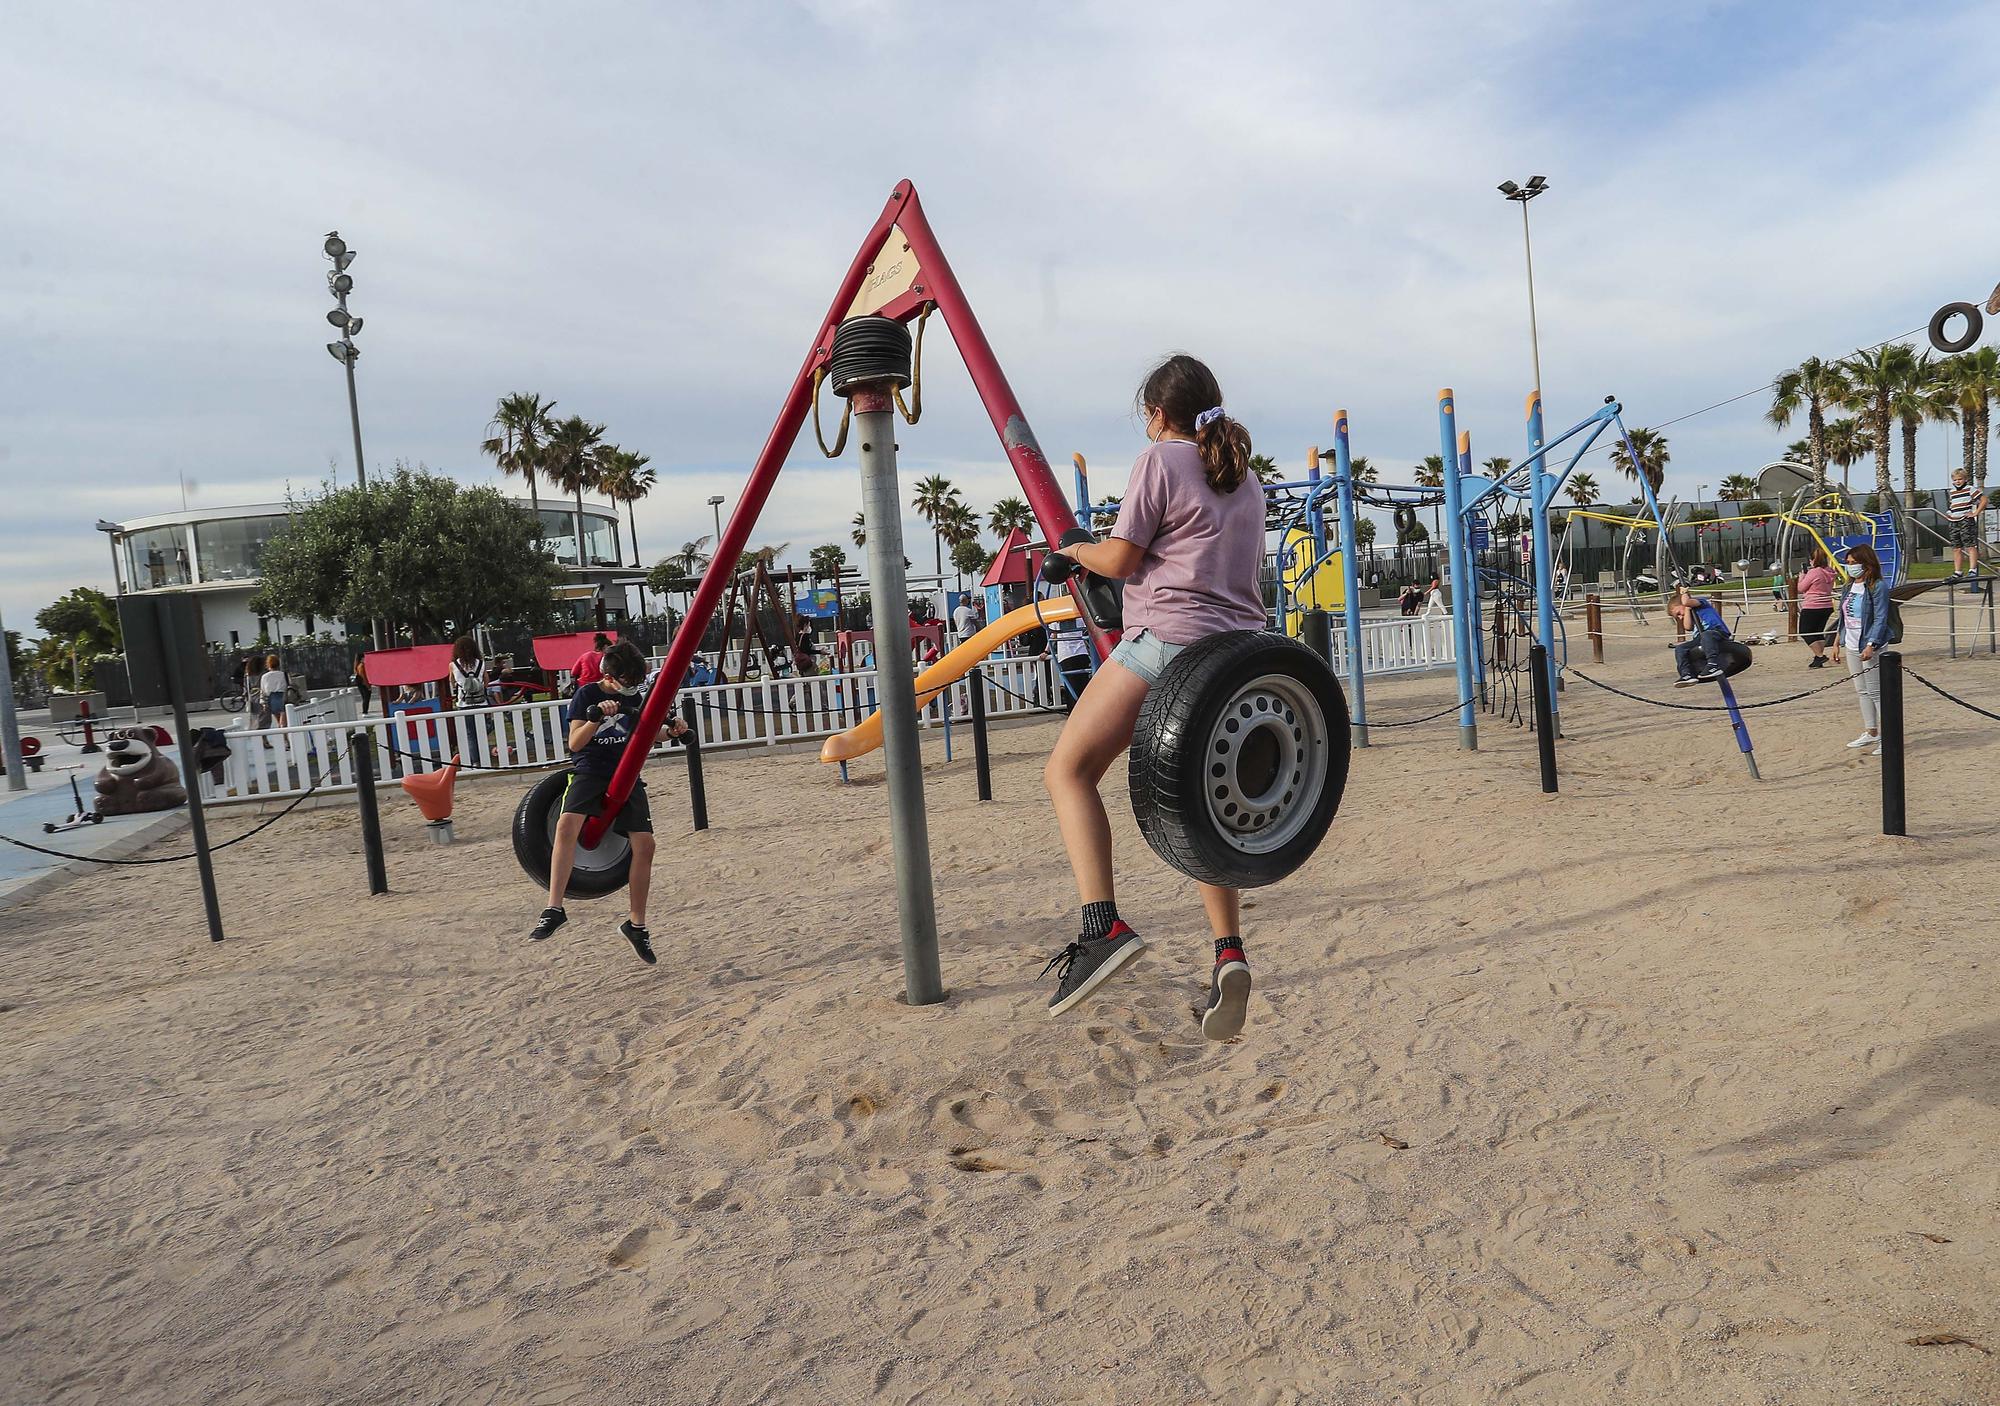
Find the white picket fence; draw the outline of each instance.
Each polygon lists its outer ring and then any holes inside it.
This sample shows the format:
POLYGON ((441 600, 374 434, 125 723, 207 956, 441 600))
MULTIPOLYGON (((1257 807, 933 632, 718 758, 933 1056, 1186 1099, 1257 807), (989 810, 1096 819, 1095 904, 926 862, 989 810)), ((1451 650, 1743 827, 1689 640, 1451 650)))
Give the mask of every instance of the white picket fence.
MULTIPOLYGON (((393 780, 406 772, 435 770, 456 754, 468 765, 531 768, 566 762, 565 701, 555 700, 474 709, 400 714, 392 718, 368 717, 358 722, 331 720, 281 728, 229 730, 230 751, 219 785, 203 774, 203 800, 217 804, 290 798, 317 786, 322 791, 352 790, 357 783, 347 737, 359 727, 374 737, 378 780, 393 780)), ((680 695, 693 703, 700 745, 708 750, 766 746, 823 738, 852 727, 876 710, 877 676, 870 671, 691 688, 680 695)), ((987 716, 1001 718, 1038 712, 1062 704, 1062 686, 1052 661, 1040 657, 993 659, 984 666, 987 716)), ((920 711, 920 724, 927 728, 970 723, 972 681, 959 680, 933 699, 920 711)))
MULTIPOLYGON (((1440 615, 1429 618, 1413 617, 1361 622, 1363 675, 1398 673, 1449 667, 1455 663, 1455 643, 1450 615, 1440 615)), ((1348 643, 1345 628, 1336 622, 1332 630, 1334 671, 1345 679, 1348 668, 1348 643)))

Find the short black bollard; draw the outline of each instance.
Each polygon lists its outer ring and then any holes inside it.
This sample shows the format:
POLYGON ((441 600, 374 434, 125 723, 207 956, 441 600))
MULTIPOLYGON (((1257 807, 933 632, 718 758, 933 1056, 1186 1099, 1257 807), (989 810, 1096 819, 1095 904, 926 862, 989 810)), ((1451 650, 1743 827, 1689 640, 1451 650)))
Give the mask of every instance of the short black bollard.
POLYGON ((969 673, 971 714, 974 742, 977 800, 984 802, 992 800, 985 694, 986 684, 982 668, 975 667, 969 673))
MULTIPOLYGON (((689 791, 695 832, 705 831, 709 825, 700 751, 700 732, 697 722, 697 711, 693 699, 683 696, 681 714, 688 731, 682 739, 687 758, 689 791)), ((705 699, 703 705, 704 712, 707 704, 705 699)))
POLYGON ((1331 626, 1329 613, 1321 608, 1304 611, 1300 637, 1302 642, 1329 664, 1333 664, 1331 626))
POLYGON ((374 744, 372 734, 362 729, 350 733, 348 738, 349 754, 355 770, 363 844, 371 896, 386 893, 388 888, 375 783, 374 744))
POLYGON ((1878 722, 1881 752, 1882 834, 1895 836, 1906 836, 1904 718, 1904 698, 1902 665, 1899 651, 1885 651, 1876 657, 1880 693, 1878 722))
POLYGON ((1558 790, 1555 748, 1555 729, 1548 685, 1548 671, 1546 651, 1540 643, 1530 646, 1530 672, 1532 677, 1533 711, 1539 761, 1541 791, 1546 794, 1555 794, 1558 790))

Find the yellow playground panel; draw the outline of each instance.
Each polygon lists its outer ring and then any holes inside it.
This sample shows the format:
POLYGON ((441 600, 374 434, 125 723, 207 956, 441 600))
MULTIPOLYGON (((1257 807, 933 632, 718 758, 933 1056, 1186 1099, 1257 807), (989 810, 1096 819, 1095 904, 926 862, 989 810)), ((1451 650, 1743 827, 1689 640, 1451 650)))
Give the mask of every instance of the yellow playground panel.
POLYGON ((1301 633, 1304 612, 1313 609, 1339 611, 1345 608, 1345 575, 1340 551, 1333 549, 1317 555, 1312 532, 1300 527, 1293 527, 1286 532, 1280 551, 1281 583, 1286 593, 1285 628, 1289 635, 1296 637, 1301 633))

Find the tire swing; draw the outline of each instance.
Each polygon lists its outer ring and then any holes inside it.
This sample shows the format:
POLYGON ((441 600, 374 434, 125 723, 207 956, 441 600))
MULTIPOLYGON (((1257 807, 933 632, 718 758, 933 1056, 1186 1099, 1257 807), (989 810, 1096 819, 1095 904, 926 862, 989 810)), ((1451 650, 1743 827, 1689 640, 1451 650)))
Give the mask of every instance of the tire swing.
MULTIPOLYGON (((528 792, 517 807, 512 826, 512 844, 518 864, 533 880, 546 889, 550 880, 556 827, 571 773, 566 769, 545 774, 528 792)), ((564 896, 580 898, 601 897, 625 888, 629 877, 631 850, 627 836, 614 825, 594 849, 578 845, 564 896)))
POLYGON ((1967 302, 1953 302, 1943 306, 1934 313, 1928 325, 1928 338, 1932 346, 1941 353, 1954 354, 1967 350, 1979 339, 1983 327, 1981 310, 1977 305, 1967 302), (1955 316, 1965 319, 1965 328, 1957 338, 1948 338, 1945 334, 1945 327, 1955 316))
MULTIPOLYGON (((1200 641, 1177 656, 1149 692, 1138 716, 1129 755, 1129 786, 1135 818, 1151 849, 1170 866, 1200 882, 1232 888, 1262 887, 1288 877, 1314 853, 1332 822, 1348 777, 1351 743, 1348 708, 1338 679, 1322 656, 1280 632, 1228 631, 1200 641)), ((1074 585, 1085 613, 1099 630, 1122 626, 1122 584, 1086 573, 1068 558, 1051 555, 1041 567, 1044 582, 1074 585)), ((1079 527, 1063 534, 1062 547, 1098 539, 1079 527)))
POLYGON ((1419 521, 1415 507, 1403 503, 1395 508, 1393 514, 1393 522, 1400 542, 1410 541, 1419 521))

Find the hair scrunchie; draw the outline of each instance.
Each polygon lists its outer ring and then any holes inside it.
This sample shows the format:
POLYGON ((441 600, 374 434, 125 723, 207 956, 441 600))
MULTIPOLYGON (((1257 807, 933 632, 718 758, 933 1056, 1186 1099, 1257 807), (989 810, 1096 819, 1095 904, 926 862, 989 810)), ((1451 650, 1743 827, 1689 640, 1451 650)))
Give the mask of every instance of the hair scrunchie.
POLYGON ((1222 407, 1216 406, 1199 413, 1196 417, 1194 423, 1194 428, 1198 432, 1217 419, 1222 418, 1225 412, 1222 407))

